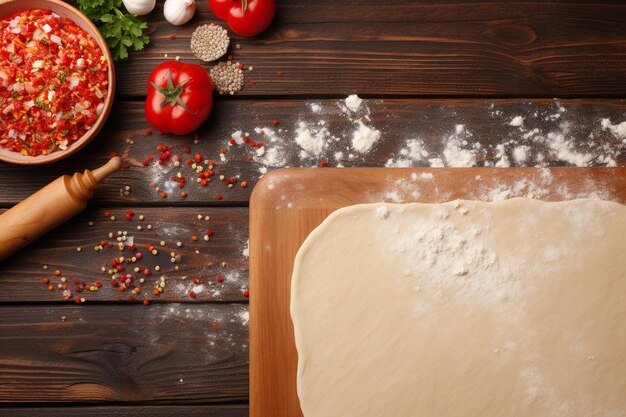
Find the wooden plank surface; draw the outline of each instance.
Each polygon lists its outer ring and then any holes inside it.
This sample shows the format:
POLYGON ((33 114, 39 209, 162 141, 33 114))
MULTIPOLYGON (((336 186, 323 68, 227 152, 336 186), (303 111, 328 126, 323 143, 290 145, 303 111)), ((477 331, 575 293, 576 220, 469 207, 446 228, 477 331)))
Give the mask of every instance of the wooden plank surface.
POLYGON ((608 198, 622 203, 626 202, 626 168, 554 168, 549 170, 530 168, 491 169, 485 168, 430 169, 426 168, 364 169, 292 169, 275 171, 264 178, 254 191, 250 206, 250 284, 252 297, 250 307, 250 416, 302 417, 296 390, 297 356, 290 313, 291 278, 295 256, 305 238, 334 210, 353 204, 387 201, 396 202, 442 202, 457 199, 485 199, 494 196, 489 190, 520 188, 520 196, 528 195, 544 200, 563 200, 562 192, 567 188, 570 198, 591 194, 595 190, 608 190, 608 198), (400 194, 389 199, 389 191, 400 194), (526 186, 519 188, 520 181, 526 186))
POLYGON ((248 262, 242 251, 247 247, 248 231, 248 217, 246 208, 214 208, 210 209, 190 208, 168 209, 126 207, 122 208, 89 210, 52 232, 44 238, 0 264, 0 303, 31 302, 66 303, 58 286, 63 284, 62 278, 66 278, 68 288, 73 291, 70 302, 76 297, 84 297, 89 304, 116 301, 128 302, 131 287, 123 293, 111 285, 111 276, 100 268, 110 269, 111 260, 120 256, 129 257, 141 251, 143 258, 134 264, 127 264, 125 273, 132 273, 134 282, 142 291, 135 296, 138 303, 145 299, 157 302, 228 301, 243 302, 248 301, 242 294, 248 285, 248 262), (127 231, 137 246, 136 251, 125 250, 119 253, 116 238, 109 237, 109 233, 114 233, 127 231), (75 278, 93 286, 98 279, 104 284, 97 292, 88 291, 76 292, 75 278), (158 297, 152 294, 162 276, 166 278, 166 288, 158 297), (113 247, 98 251, 93 250, 102 241, 116 243, 113 247), (133 266, 144 266, 150 269, 151 275, 133 272, 133 266), (151 255, 145 247, 146 242, 157 247, 157 256, 151 255), (132 221, 125 221, 124 216, 130 208, 135 214, 132 221), (181 256, 180 262, 171 263, 171 251, 181 256), (203 239, 208 228, 214 233, 208 242, 203 239), (115 222, 104 216, 105 211, 116 218, 115 222), (197 294, 193 300, 188 294, 193 290, 197 294), (43 278, 49 278, 50 284, 43 284, 43 278), (201 281, 197 286, 193 282, 195 277, 201 281), (198 241, 192 241, 193 234, 199 237, 198 241), (47 291, 48 285, 53 285, 53 291, 47 291), (224 277, 221 283, 216 280, 218 276, 224 277), (139 283, 138 278, 144 278, 145 283, 139 283), (53 274, 58 268, 60 276, 53 274), (141 214, 145 220, 138 220, 141 214), (159 245, 162 240, 166 246, 159 245))
MULTIPOLYGON (((219 101, 211 118, 199 131, 200 143, 194 144, 192 135, 184 136, 145 134, 149 127, 140 102, 118 102, 104 131, 82 152, 60 163, 37 168, 37 174, 32 176, 32 168, 1 163, 0 206, 10 207, 60 175, 98 166, 114 151, 123 156, 129 167, 113 175, 103 183, 93 202, 97 206, 110 205, 247 205, 252 188, 258 179, 263 161, 248 161, 247 157, 256 154, 245 147, 229 148, 228 141, 234 131, 252 132, 254 139, 263 140, 261 136, 254 134, 254 127, 273 127, 272 120, 278 119, 286 142, 284 151, 290 166, 309 166, 316 162, 300 161, 297 156, 299 147, 294 140, 299 121, 314 123, 325 120, 330 132, 349 144, 355 123, 342 114, 336 100, 268 100, 219 101), (185 165, 178 169, 167 163, 162 171, 153 162, 149 168, 142 165, 148 155, 159 155, 155 148, 161 144, 168 144, 183 160, 199 152, 204 158, 216 161, 215 176, 207 187, 200 186, 192 169, 185 165), (155 188, 175 185, 169 178, 181 171, 188 179, 185 189, 189 197, 182 198, 177 188, 164 200, 155 188), (228 177, 235 175, 248 182, 247 189, 237 185, 230 190, 216 178, 222 174, 228 177), (320 103, 322 114, 312 114, 309 104, 320 103), (223 146, 228 148, 226 162, 220 162, 220 151, 223 146), (214 199, 217 193, 223 194, 223 201, 214 199), (130 187, 129 195, 122 194, 126 186, 130 187), (190 147, 191 154, 184 154, 184 147, 190 147), (126 143, 131 138, 134 144, 126 143)), ((626 147, 614 134, 601 128, 601 120, 608 117, 615 125, 626 120, 626 100, 535 100, 385 99, 367 101, 371 114, 372 124, 384 134, 380 145, 364 158, 341 162, 346 166, 383 166, 389 158, 395 157, 408 138, 422 138, 433 156, 442 156, 442 142, 454 129, 457 124, 463 124, 488 151, 487 160, 493 160, 494 147, 506 140, 521 139, 525 133, 536 128, 545 135, 551 132, 562 133, 583 148, 591 134, 597 149, 605 146, 622 149, 616 155, 618 165, 626 165, 626 147), (524 116, 525 131, 508 125, 515 116, 524 116)), ((546 154, 546 164, 563 165, 554 154, 546 154)), ((330 153, 327 158, 331 167, 337 163, 330 153)))
MULTIPOLYGON (((246 72, 247 82, 239 96, 334 96, 357 92, 364 95, 391 96, 521 96, 528 97, 605 96, 618 97, 626 94, 626 5, 616 2, 510 2, 506 1, 425 3, 369 0, 342 2, 327 0, 293 0, 280 2, 275 22, 266 33, 251 39, 234 38, 232 44, 241 44, 241 49, 230 48, 234 59, 254 68, 253 72, 246 72)), ((164 54, 189 62, 197 62, 189 47, 191 33, 200 24, 211 22, 220 23, 213 15, 206 1, 198 1, 196 18, 191 23, 177 29, 162 20, 160 0, 156 12, 149 16, 151 43, 147 49, 118 66, 118 73, 126 75, 118 90, 121 95, 145 96, 146 81, 152 68, 164 59, 164 54)))
POLYGON ((153 404, 192 403, 211 403, 245 401, 248 394, 248 361, 247 306, 243 304, 169 304, 145 306, 107 305, 76 306, 72 305, 56 306, 35 305, 0 306, 0 402, 136 403, 153 404))
MULTIPOLYGON (((351 93, 383 100, 369 100, 372 121, 384 134, 380 146, 364 158, 344 165, 381 166, 396 156, 408 137, 422 137, 433 156, 442 153, 442 140, 458 124, 465 124, 490 151, 477 162, 493 160, 493 148, 501 138, 520 133, 506 125, 514 116, 523 115, 529 127, 558 132, 564 120, 544 119, 559 106, 553 100, 502 99, 514 97, 572 97, 560 102, 568 111, 562 116, 575 126, 567 134, 583 149, 590 133, 598 145, 617 149, 616 164, 626 166, 623 144, 597 126, 602 117, 620 124, 626 116, 626 7, 612 0, 589 3, 553 2, 462 2, 445 0, 435 3, 365 0, 344 3, 328 0, 280 0, 276 21, 267 33, 252 39, 233 38, 230 53, 247 67, 245 89, 234 97, 217 97, 213 116, 199 131, 200 143, 194 145, 192 136, 147 135, 143 104, 148 74, 165 56, 198 63, 188 49, 191 34, 197 25, 216 21, 205 1, 197 1, 198 12, 191 23, 177 29, 163 20, 161 0, 148 18, 151 43, 146 50, 117 65, 118 92, 113 115, 102 133, 84 151, 60 163, 34 169, 0 163, 0 208, 17 203, 59 175, 101 165, 113 150, 123 156, 130 166, 107 180, 86 213, 0 266, 0 412, 0 416, 65 415, 248 416, 248 370, 246 305, 240 291, 247 285, 247 263, 242 254, 247 236, 247 205, 263 164, 248 161, 244 150, 233 151, 215 169, 217 175, 238 176, 250 186, 227 189, 215 179, 205 189, 188 178, 186 199, 174 192, 163 200, 156 188, 166 186, 168 175, 177 173, 170 167, 166 173, 141 166, 158 144, 168 144, 181 155, 185 146, 217 162, 221 148, 236 130, 250 131, 278 119, 290 141, 300 120, 314 120, 308 108, 312 100, 322 105, 322 116, 338 135, 349 139, 353 122, 342 116, 336 102, 351 93), (101 215, 106 208, 120 219, 128 208, 146 216, 145 224, 153 223, 154 231, 133 231, 139 241, 164 239, 168 250, 176 240, 182 240, 180 269, 163 268, 169 284, 164 293, 149 305, 117 304, 118 295, 107 284, 97 293, 85 294, 85 305, 63 304, 59 288, 48 293, 40 279, 59 267, 67 278, 91 281, 102 277, 101 266, 110 261, 115 251, 93 252, 93 245, 110 231, 127 230, 139 222, 109 221, 101 215), (208 278, 221 271, 234 275, 220 287, 206 284, 193 302, 188 295, 190 277, 198 272, 208 278), (185 236, 205 228, 196 214, 211 214, 212 241, 184 242, 185 236), (461 97, 482 97, 471 101, 461 97)), ((168 264, 168 251, 145 261, 147 266, 168 264)), ((564 165, 563 161, 548 156, 548 165, 564 165)), ((295 158, 288 165, 311 165, 295 158)), ((289 154, 297 154, 298 148, 292 143, 289 154)), ((148 280, 144 292, 156 284, 148 280)))
POLYGON ((170 417, 174 416, 181 417, 248 417, 248 405, 227 405, 223 406, 203 405, 190 405, 188 406, 144 406, 122 407, 118 406, 96 407, 89 406, 81 407, 30 407, 0 408, 0 417, 22 417, 43 416, 86 417, 84 416, 97 417, 108 417, 112 416, 121 417, 170 417))

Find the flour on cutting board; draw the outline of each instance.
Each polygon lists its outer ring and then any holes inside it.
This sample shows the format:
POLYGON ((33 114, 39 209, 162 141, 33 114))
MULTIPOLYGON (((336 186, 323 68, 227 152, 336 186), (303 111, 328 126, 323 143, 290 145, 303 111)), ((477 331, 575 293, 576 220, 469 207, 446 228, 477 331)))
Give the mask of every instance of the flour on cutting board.
MULTIPOLYGON (((614 200, 612 190, 602 182, 591 178, 584 179, 577 185, 576 192, 561 182, 557 182, 550 168, 540 168, 539 176, 529 173, 521 176, 511 183, 510 181, 505 182, 497 178, 483 178, 480 174, 467 180, 476 184, 467 189, 464 198, 469 200, 490 201, 500 201, 517 197, 525 197, 535 199, 542 199, 551 196, 555 196, 562 200, 569 200, 583 198, 606 200, 614 200)), ((388 179, 388 185, 383 193, 370 195, 368 199, 373 202, 380 201, 395 203, 401 203, 409 201, 416 201, 425 190, 431 193, 429 200, 434 203, 442 203, 450 200, 452 195, 448 190, 437 187, 433 188, 432 182, 438 175, 436 171, 432 173, 412 174, 402 178, 388 179)))

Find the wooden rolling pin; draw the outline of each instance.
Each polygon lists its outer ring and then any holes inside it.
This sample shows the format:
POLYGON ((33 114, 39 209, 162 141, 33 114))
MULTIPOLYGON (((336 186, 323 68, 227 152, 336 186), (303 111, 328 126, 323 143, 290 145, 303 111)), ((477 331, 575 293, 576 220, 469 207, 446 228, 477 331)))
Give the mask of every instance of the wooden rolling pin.
POLYGON ((86 170, 82 173, 76 173, 72 176, 66 175, 62 176, 35 193, 0 216, 0 261, 4 259, 79 213, 85 209, 88 201, 92 198, 95 190, 99 187, 99 183, 112 173, 118 171, 122 165, 121 157, 115 157, 101 167, 92 171, 86 170))

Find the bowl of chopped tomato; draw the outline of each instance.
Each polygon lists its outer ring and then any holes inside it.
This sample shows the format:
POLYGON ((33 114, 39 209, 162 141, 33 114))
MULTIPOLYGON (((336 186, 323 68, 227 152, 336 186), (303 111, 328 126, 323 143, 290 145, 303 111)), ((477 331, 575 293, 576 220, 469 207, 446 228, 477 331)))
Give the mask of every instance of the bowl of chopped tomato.
POLYGON ((52 163, 75 153, 83 147, 98 134, 111 110, 115 88, 115 74, 112 57, 102 36, 94 24, 77 9, 61 0, 0 0, 0 160, 13 163, 30 165, 52 163))

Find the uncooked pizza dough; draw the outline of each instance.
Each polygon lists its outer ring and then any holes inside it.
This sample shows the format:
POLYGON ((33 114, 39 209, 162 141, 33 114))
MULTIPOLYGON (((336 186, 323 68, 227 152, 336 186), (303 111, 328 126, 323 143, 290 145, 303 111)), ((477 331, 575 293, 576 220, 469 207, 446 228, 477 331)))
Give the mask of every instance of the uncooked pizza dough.
POLYGON ((523 198, 492 203, 459 201, 442 204, 378 204, 358 205, 336 211, 308 237, 297 255, 292 284, 291 309, 299 358, 297 388, 304 417, 515 417, 626 416, 626 206, 611 202, 588 200, 548 203, 523 198))

